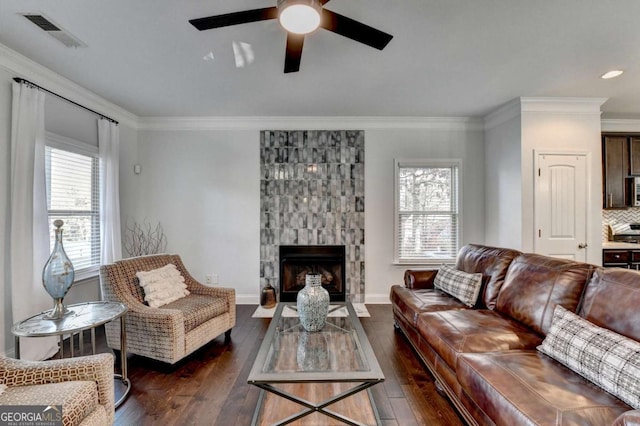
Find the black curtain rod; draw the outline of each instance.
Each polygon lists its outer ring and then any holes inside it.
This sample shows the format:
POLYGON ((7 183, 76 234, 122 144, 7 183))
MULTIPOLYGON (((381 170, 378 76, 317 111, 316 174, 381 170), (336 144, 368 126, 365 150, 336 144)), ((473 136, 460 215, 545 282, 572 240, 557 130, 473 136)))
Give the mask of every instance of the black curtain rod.
POLYGON ((59 98, 97 115, 102 118, 106 119, 116 124, 120 124, 117 121, 94 110, 87 107, 67 98, 49 90, 30 81, 16 76, 13 80, 19 83, 24 83, 40 89, 59 98))

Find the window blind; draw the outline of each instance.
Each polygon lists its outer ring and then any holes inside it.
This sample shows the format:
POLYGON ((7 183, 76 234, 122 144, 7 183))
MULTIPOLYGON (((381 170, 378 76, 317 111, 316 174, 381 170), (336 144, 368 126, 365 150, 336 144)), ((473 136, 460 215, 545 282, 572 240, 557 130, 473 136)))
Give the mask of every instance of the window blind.
POLYGON ((399 262, 408 262, 437 261, 454 259, 457 254, 459 237, 458 168, 457 164, 439 165, 410 165, 399 163, 396 170, 397 176, 397 206, 396 255, 399 262))
POLYGON ((55 147, 46 146, 46 171, 47 203, 49 220, 50 240, 50 248, 54 246, 55 236, 53 222, 58 219, 63 220, 63 243, 66 254, 70 259, 76 272, 76 279, 81 279, 98 270, 100 262, 100 225, 99 202, 99 160, 96 155, 90 155, 85 151, 81 153, 55 147))

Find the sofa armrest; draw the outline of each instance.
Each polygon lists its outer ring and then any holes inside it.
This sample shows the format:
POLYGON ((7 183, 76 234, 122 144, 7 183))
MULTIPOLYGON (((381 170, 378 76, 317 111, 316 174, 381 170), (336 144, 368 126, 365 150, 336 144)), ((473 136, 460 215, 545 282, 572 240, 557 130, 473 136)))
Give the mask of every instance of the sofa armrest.
POLYGON ((631 410, 626 412, 621 415, 613 422, 612 426, 640 426, 640 410, 631 410))
POLYGON ((434 287, 433 285, 434 279, 439 269, 434 269, 432 270, 406 270, 404 276, 404 282, 406 287, 410 289, 429 289, 434 287))
POLYGON ((104 406, 111 422, 114 417, 114 356, 108 353, 94 355, 45 361, 38 361, 18 360, 4 357, 0 357, 0 383, 10 386, 23 386, 74 381, 94 381, 97 386, 99 403, 104 406))

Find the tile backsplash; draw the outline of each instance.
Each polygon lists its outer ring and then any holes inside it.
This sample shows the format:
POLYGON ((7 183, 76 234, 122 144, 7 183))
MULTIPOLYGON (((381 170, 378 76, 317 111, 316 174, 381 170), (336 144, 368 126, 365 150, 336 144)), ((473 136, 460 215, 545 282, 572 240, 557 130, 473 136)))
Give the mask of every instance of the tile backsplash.
POLYGON ((608 225, 611 223, 640 223, 640 208, 628 208, 630 209, 616 210, 602 210, 602 240, 607 241, 609 232, 608 225))

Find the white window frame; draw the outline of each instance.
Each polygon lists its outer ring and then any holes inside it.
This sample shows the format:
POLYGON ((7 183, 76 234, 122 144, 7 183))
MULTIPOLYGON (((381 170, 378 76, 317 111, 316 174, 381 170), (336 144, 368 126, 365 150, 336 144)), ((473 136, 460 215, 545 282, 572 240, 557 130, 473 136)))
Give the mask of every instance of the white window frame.
MULTIPOLYGON (((94 201, 98 209, 97 216, 97 221, 100 226, 100 216, 99 195, 101 190, 100 185, 101 180, 99 175, 100 171, 100 160, 98 147, 85 142, 61 136, 51 132, 46 132, 45 141, 46 146, 52 148, 66 151, 94 158, 98 161, 94 172, 98 174, 95 184, 98 188, 92 188, 92 194, 96 195, 98 199, 94 201)), ((100 228, 98 228, 98 247, 92 247, 92 252, 97 253, 97 262, 88 267, 80 269, 75 269, 75 277, 74 282, 95 278, 99 276, 101 241, 100 228)), ((57 215, 74 214, 79 213, 76 211, 72 212, 62 211, 51 211, 47 210, 47 217, 54 213, 57 215)), ((63 245, 64 243, 64 233, 63 235, 63 245)), ((50 251, 54 248, 50 246, 50 251)))
POLYGON ((457 186, 455 205, 457 208, 457 228, 456 252, 460 250, 461 245, 463 230, 462 210, 463 212, 462 195, 462 159, 394 159, 394 243, 394 256, 393 263, 397 265, 430 265, 446 263, 455 263, 455 256, 450 258, 424 259, 400 259, 400 212, 399 205, 400 199, 399 192, 399 187, 400 183, 399 178, 400 169, 405 167, 422 168, 433 168, 454 167, 458 170, 455 175, 457 178, 455 183, 457 186))

